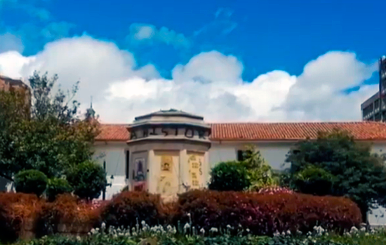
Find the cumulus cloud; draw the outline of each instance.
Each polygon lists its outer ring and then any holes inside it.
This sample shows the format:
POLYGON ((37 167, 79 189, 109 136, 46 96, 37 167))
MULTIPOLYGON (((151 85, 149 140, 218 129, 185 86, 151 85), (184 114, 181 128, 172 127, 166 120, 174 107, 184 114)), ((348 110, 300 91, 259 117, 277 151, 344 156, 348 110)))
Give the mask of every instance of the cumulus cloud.
POLYGON ((42 51, 32 57, 24 57, 16 52, 8 52, 0 54, 0 72, 10 76, 28 76, 35 70, 59 74, 59 82, 68 88, 76 81, 81 81, 78 99, 87 107, 91 94, 94 98, 93 104, 102 121, 126 123, 131 122, 135 116, 163 109, 175 108, 204 116, 207 121, 303 121, 326 120, 330 121, 353 120, 361 120, 360 103, 376 91, 376 85, 362 85, 363 81, 369 78, 377 68, 372 64, 367 64, 358 60, 354 53, 337 51, 324 54, 305 64, 303 73, 298 76, 292 75, 285 71, 276 70, 260 75, 251 81, 243 81, 242 77, 243 67, 242 62, 235 57, 214 51, 199 54, 193 57, 185 64, 177 64, 173 70, 171 79, 162 78, 151 64, 139 68, 134 57, 129 51, 121 50, 113 43, 97 40, 88 36, 63 39, 47 44, 42 51), (361 86, 358 91, 347 93, 343 91, 354 86, 361 86))
POLYGON ((144 42, 151 43, 155 42, 164 43, 170 45, 172 45, 177 48, 187 48, 191 46, 190 40, 181 33, 177 33, 177 32, 166 27, 162 27, 158 29, 155 25, 135 23, 130 26, 130 32, 127 37, 128 41, 135 42, 133 43, 144 42))

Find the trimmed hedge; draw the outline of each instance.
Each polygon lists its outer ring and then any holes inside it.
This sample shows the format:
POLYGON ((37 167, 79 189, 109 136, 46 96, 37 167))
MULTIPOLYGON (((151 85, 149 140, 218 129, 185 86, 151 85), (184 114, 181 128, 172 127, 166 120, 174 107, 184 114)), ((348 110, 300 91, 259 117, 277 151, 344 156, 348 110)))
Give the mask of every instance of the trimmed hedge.
POLYGON ((45 202, 38 216, 35 234, 39 237, 46 235, 49 235, 57 233, 87 233, 91 228, 99 225, 100 217, 100 209, 94 209, 92 203, 81 203, 78 198, 69 194, 58 195, 54 202, 45 202))
POLYGON ((47 184, 48 180, 46 175, 42 172, 37 170, 29 169, 31 170, 25 170, 18 172, 15 176, 15 188, 17 192, 33 194, 36 194, 37 196, 41 196, 46 189, 47 184))
POLYGON ((103 209, 101 216, 103 222, 105 222, 106 226, 122 227, 132 227, 144 221, 149 225, 156 225, 163 221, 165 218, 164 212, 161 203, 161 199, 159 195, 151 194, 144 192, 135 192, 124 191, 119 194, 112 199, 103 209))
POLYGON ((49 179, 48 182, 46 192, 47 199, 50 201, 54 201, 58 195, 59 195, 72 192, 72 188, 66 179, 58 178, 51 178, 53 179, 49 179))
POLYGON ((200 191, 192 191, 180 195, 177 206, 178 210, 174 220, 179 220, 185 223, 190 222, 199 229, 209 229, 213 227, 220 228, 224 228, 229 225, 236 230, 241 225, 244 229, 248 228, 252 233, 262 235, 271 235, 277 231, 281 232, 289 230, 293 232, 299 231, 306 232, 311 231, 315 225, 321 226, 330 230, 334 230, 340 232, 347 230, 354 226, 359 226, 361 222, 361 214, 360 210, 355 203, 348 199, 340 197, 319 197, 297 193, 291 194, 282 193, 269 195, 254 193, 230 192, 200 191))
POLYGON ((151 194, 144 192, 122 192, 104 205, 96 209, 92 203, 83 203, 75 197, 68 194, 59 195, 54 202, 47 202, 32 195, 16 193, 0 193, 0 238, 4 241, 12 241, 19 236, 23 223, 28 220, 34 220, 34 233, 38 236, 67 232, 73 234, 86 234, 91 228, 100 226, 101 222, 105 222, 106 226, 123 227, 142 227, 142 220, 150 226, 171 224, 181 228, 187 223, 198 231, 203 228, 208 232, 212 227, 221 230, 230 230, 235 233, 242 229, 256 235, 272 235, 277 231, 282 232, 290 230, 292 232, 300 231, 304 234, 311 230, 316 226, 321 226, 325 229, 341 232, 355 226, 359 226, 361 222, 361 213, 356 204, 348 199, 339 197, 319 197, 303 194, 274 193, 270 194, 263 194, 248 192, 224 192, 195 190, 179 195, 177 202, 163 203, 159 195, 151 194))
POLYGON ((36 219, 37 212, 40 211, 43 203, 37 196, 33 194, 15 193, 0 193, 0 242, 12 242, 16 240, 21 234, 23 228, 23 224, 26 224, 32 221, 32 230, 35 226, 34 222, 36 219))

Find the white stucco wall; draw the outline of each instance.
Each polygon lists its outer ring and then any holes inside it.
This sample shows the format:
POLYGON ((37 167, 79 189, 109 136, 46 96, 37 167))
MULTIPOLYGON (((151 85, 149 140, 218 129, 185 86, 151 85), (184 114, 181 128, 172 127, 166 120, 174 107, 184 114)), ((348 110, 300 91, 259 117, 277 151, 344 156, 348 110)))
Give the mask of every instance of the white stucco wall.
MULTIPOLYGON (((283 169, 282 165, 285 161, 286 155, 294 143, 288 142, 256 142, 252 144, 254 144, 260 152, 268 164, 269 164, 275 169, 283 169)), ((247 144, 251 144, 253 143, 235 142, 223 142, 221 143, 217 142, 213 142, 211 147, 209 151, 209 159, 211 167, 214 167, 217 163, 225 161, 237 160, 237 151, 243 149, 247 144)))
MULTIPOLYGON (((113 185, 106 187, 106 199, 110 199, 113 195, 118 193, 125 187, 126 183, 125 181, 126 177, 126 166, 125 168, 126 160, 126 154, 127 144, 124 142, 97 142, 94 146, 94 157, 101 166, 103 166, 103 161, 106 161, 107 181, 113 185), (110 177, 113 176, 113 178, 110 177)), ((101 195, 99 199, 102 199, 102 193, 101 195)))

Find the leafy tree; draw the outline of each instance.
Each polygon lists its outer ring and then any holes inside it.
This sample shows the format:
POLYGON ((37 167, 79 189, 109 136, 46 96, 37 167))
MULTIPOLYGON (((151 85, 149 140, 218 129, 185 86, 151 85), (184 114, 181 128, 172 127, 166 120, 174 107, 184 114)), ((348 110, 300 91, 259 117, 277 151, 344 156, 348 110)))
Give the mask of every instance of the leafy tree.
POLYGON ((209 190, 226 191, 241 191, 246 189, 250 187, 250 180, 246 168, 238 162, 234 161, 224 162, 220 163, 213 168, 211 172, 211 179, 209 185, 209 190))
POLYGON ((91 200, 99 197, 102 191, 107 185, 106 174, 103 168, 99 165, 91 161, 86 161, 76 166, 70 170, 67 174, 67 178, 70 184, 74 189, 74 193, 82 199, 91 200))
POLYGON ((0 176, 12 181, 13 176, 21 170, 32 169, 38 170, 46 174, 49 178, 62 176, 66 171, 80 163, 91 159, 93 154, 92 147, 94 139, 98 133, 98 125, 97 120, 82 119, 78 111, 80 105, 74 98, 78 89, 78 82, 74 87, 72 91, 66 94, 60 88, 56 89, 57 76, 48 79, 47 74, 41 76, 36 72, 29 80, 31 87, 31 108, 25 102, 25 98, 17 92, 8 93, 4 92, 0 92, 0 103, 1 107, 0 118, 0 176))
POLYGON ((43 173, 37 170, 23 170, 25 171, 21 171, 15 175, 15 184, 16 190, 17 192, 28 193, 32 193, 37 195, 38 197, 42 195, 46 188, 48 180, 46 175, 43 173))
POLYGON ((266 163, 264 159, 254 145, 247 145, 243 156, 243 160, 239 163, 246 168, 251 184, 249 189, 256 190, 265 187, 270 186, 277 185, 277 180, 273 176, 271 167, 266 163))
POLYGON ((317 195, 324 195, 347 196, 357 203, 362 212, 363 220, 367 222, 367 213, 369 209, 378 205, 385 205, 386 181, 386 170, 383 159, 377 155, 371 153, 371 146, 367 144, 356 142, 352 136, 344 131, 335 130, 331 133, 319 133, 316 140, 305 140, 297 143, 295 147, 289 151, 286 162, 291 164, 289 169, 290 185, 294 188, 301 191, 305 190, 317 195), (322 183, 330 186, 330 188, 313 188, 322 183))

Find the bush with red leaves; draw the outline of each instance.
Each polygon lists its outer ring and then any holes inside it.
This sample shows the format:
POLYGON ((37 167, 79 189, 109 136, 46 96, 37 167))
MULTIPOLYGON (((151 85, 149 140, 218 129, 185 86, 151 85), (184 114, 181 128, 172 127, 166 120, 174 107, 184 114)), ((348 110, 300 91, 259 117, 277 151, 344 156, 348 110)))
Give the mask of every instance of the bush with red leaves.
POLYGON ((282 187, 278 186, 274 186, 272 187, 267 187, 259 189, 258 193, 263 194, 269 194, 267 195, 276 194, 292 194, 293 192, 292 190, 282 187))
MULTIPOLYGON (((82 226, 91 230, 92 227, 98 225, 100 220, 100 212, 99 208, 95 208, 92 203, 83 202, 78 198, 69 194, 61 194, 63 195, 58 195, 55 201, 51 203, 49 202, 44 203, 44 204, 38 218, 37 222, 36 235, 39 237, 46 235, 54 234, 59 232, 58 225, 63 224, 76 226, 82 226)), ((65 232, 71 232, 70 230, 65 232)))
POLYGON ((144 220, 149 226, 156 225, 163 222, 166 218, 163 211, 161 199, 159 195, 152 194, 145 192, 140 192, 134 191, 132 192, 126 191, 122 192, 116 196, 108 203, 104 207, 102 211, 102 220, 106 225, 107 227, 111 226, 118 227, 134 227, 138 221, 139 225, 144 220))
POLYGON ((19 236, 22 228, 23 223, 29 222, 29 220, 35 220, 36 216, 39 211, 41 207, 43 202, 37 196, 33 194, 15 193, 0 193, 0 242, 12 242, 16 240, 19 236))
POLYGON ((271 235, 277 231, 281 232, 289 230, 293 232, 299 231, 304 232, 312 231, 313 227, 318 225, 329 230, 334 230, 340 232, 344 230, 348 230, 354 226, 359 226, 361 222, 361 212, 355 203, 348 199, 340 197, 318 197, 309 195, 293 193, 293 194, 282 193, 269 195, 254 193, 230 192, 200 191, 196 190, 182 194, 179 197, 175 219, 183 222, 183 224, 191 222, 198 229, 204 228, 208 230, 213 227, 226 229, 227 226, 231 226, 234 231, 241 227, 248 229, 253 233, 259 235, 271 235))

